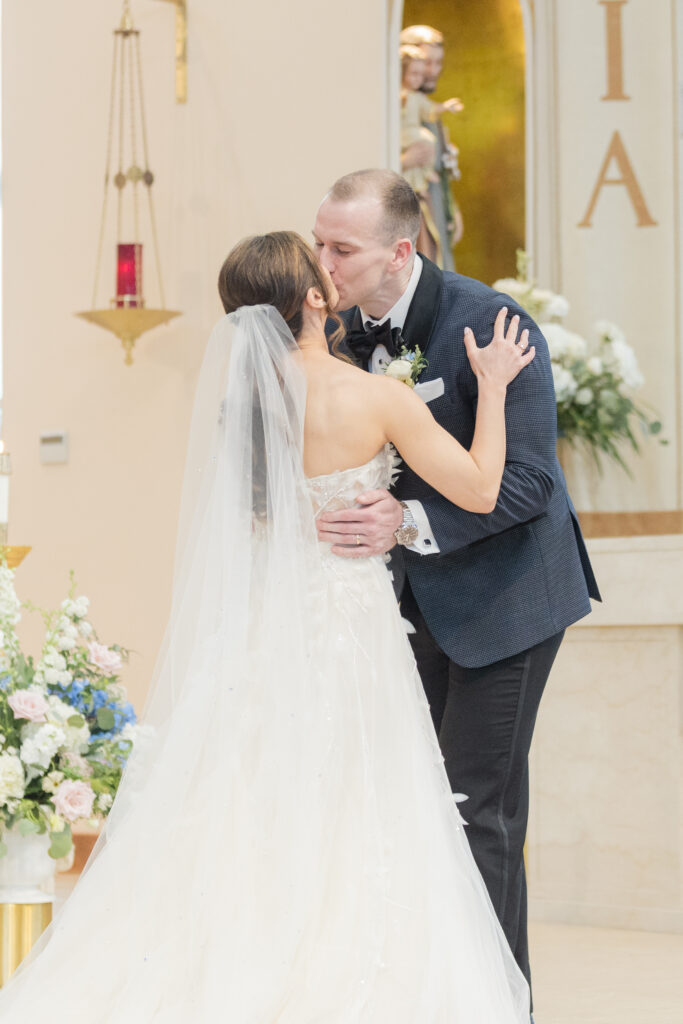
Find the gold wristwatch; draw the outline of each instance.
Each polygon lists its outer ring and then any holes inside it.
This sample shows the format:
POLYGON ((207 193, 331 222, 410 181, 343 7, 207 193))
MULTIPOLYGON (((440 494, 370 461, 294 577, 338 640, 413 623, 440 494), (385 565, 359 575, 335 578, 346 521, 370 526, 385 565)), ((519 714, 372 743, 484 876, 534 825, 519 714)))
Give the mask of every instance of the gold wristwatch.
POLYGON ((401 526, 393 533, 398 544, 404 546, 409 546, 415 543, 419 534, 419 530, 411 511, 409 507, 405 502, 401 501, 400 504, 403 511, 403 518, 401 526))

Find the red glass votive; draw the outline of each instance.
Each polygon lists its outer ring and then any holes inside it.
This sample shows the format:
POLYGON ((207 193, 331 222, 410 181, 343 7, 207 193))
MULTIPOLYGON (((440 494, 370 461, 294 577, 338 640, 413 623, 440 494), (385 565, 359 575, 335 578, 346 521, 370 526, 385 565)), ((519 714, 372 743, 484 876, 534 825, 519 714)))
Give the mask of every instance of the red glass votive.
POLYGON ((126 306, 135 307, 143 305, 142 296, 142 245, 138 243, 117 244, 117 274, 116 307, 126 306))

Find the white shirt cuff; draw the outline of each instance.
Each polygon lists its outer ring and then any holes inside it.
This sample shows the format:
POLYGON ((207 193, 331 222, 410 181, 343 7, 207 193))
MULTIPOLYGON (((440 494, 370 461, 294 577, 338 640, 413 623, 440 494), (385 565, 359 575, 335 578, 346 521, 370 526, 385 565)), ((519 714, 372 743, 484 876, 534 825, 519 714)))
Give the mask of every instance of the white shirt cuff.
POLYGON ((418 528, 418 536, 414 544, 408 546, 410 550, 414 551, 423 555, 441 553, 432 531, 428 519, 421 502, 414 500, 410 500, 405 502, 409 509, 418 528))

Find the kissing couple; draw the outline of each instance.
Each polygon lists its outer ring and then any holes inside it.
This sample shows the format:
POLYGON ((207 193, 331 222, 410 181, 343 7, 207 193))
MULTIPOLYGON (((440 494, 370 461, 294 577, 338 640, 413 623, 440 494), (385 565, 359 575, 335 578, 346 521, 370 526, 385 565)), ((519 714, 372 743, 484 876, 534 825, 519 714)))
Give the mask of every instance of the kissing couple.
POLYGON ((393 171, 354 172, 336 182, 317 210, 313 250, 291 231, 248 238, 232 249, 219 274, 219 291, 226 313, 211 334, 200 374, 189 441, 171 616, 146 712, 146 738, 135 746, 102 836, 76 889, 37 948, 0 996, 3 1023, 18 1024, 46 1012, 72 1024, 323 1024, 529 1024, 530 1002, 523 847, 528 809, 528 753, 541 694, 566 627, 588 613, 598 591, 555 452, 556 411, 547 344, 524 310, 482 284, 439 269, 414 250, 421 215, 414 191, 393 171), (409 385, 391 376, 397 357, 413 364, 409 385), (466 793, 465 824, 455 794, 466 793))

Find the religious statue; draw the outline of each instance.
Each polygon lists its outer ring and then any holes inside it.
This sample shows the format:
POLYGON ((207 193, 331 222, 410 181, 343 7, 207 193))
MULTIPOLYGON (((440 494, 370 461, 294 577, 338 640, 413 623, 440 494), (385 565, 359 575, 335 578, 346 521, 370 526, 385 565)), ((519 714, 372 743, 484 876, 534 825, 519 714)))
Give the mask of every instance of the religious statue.
POLYGON ((418 248, 443 269, 454 270, 453 248, 463 235, 462 215, 452 196, 450 182, 459 179, 458 150, 451 142, 441 117, 444 112, 456 113, 464 109, 459 100, 452 99, 443 104, 432 103, 426 97, 436 90, 443 65, 444 45, 442 33, 428 26, 419 25, 406 28, 401 34, 402 113, 401 172, 415 189, 420 200, 423 216, 418 248))

